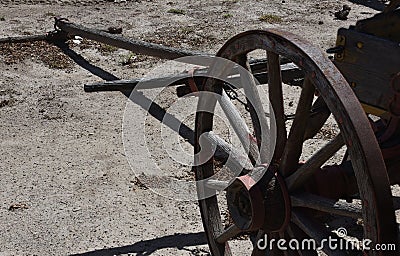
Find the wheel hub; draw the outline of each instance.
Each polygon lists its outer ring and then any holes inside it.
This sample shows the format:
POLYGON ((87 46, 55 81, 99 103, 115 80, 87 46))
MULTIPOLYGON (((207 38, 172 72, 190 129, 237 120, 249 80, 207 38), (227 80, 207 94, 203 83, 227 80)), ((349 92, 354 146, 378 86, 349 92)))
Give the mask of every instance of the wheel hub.
POLYGON ((250 173, 236 178, 227 190, 227 196, 228 208, 234 223, 240 229, 248 231, 262 229, 267 232, 274 232, 285 228, 290 218, 290 206, 289 197, 283 179, 274 171, 268 169, 260 180, 256 182, 255 176, 250 173))

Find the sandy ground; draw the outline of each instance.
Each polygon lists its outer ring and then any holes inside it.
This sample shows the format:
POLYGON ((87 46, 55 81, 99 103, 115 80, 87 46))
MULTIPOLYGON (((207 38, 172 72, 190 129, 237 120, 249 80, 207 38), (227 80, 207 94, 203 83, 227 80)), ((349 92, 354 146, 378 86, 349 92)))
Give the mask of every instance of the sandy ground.
MULTIPOLYGON (((8 61, 10 56, 0 54, 0 68, 2 77, 0 81, 0 196, 0 255, 208 255, 208 250, 196 202, 181 202, 162 197, 143 187, 134 175, 147 167, 141 163, 129 165, 125 155, 122 136, 123 113, 127 100, 121 93, 114 92, 86 94, 83 90, 83 84, 102 80, 65 59, 66 68, 58 69, 39 57, 49 53, 22 52, 23 57, 15 61, 8 61)), ((251 29, 277 28, 296 33, 325 49, 334 45, 337 28, 354 24, 356 20, 377 13, 375 9, 347 1, 330 0, 326 1, 293 0, 279 1, 232 1, 130 1, 119 3, 111 1, 10 1, 0 0, 0 37, 42 33, 53 29, 53 16, 58 15, 67 18, 71 21, 95 28, 122 27, 124 36, 180 47, 214 53, 230 37, 240 32, 251 29), (334 20, 333 13, 345 3, 350 4, 352 10, 347 21, 334 20), (259 17, 265 14, 273 14, 276 19, 268 22, 259 21, 259 17), (184 10, 182 15, 168 13, 171 9, 184 10)), ((128 51, 111 49, 93 45, 88 47, 73 47, 92 63, 122 78, 142 77, 151 68, 160 63, 157 59, 131 55, 128 51), (128 60, 132 60, 130 65, 122 65, 128 60)))

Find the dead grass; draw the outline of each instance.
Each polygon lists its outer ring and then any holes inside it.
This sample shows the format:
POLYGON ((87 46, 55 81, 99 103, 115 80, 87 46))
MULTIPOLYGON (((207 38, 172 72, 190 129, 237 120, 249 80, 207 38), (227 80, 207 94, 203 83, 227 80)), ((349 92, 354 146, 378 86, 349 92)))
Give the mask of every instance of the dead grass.
POLYGON ((229 13, 225 13, 224 15, 223 13, 223 18, 227 19, 233 17, 233 15, 229 13))
POLYGON ((0 102, 0 108, 7 106, 12 106, 14 102, 15 101, 11 98, 12 99, 8 99, 2 100, 0 102))
POLYGON ((98 46, 98 50, 102 53, 111 53, 117 51, 118 49, 117 47, 108 45, 106 44, 100 43, 98 46))
POLYGON ((174 14, 183 15, 186 13, 185 10, 172 8, 170 9, 166 12, 174 14))
POLYGON ((54 17, 59 16, 52 12, 48 12, 44 14, 46 15, 44 16, 50 17, 54 17))
POLYGON ((59 69, 67 69, 72 68, 73 64, 71 60, 57 47, 44 41, 36 41, 38 42, 18 43, 8 43, 0 44, 0 56, 2 56, 2 60, 7 64, 15 64, 20 62, 26 59, 43 62, 47 66, 50 68, 59 69))
POLYGON ((117 51, 119 48, 117 47, 101 43, 83 38, 80 43, 79 46, 80 49, 97 49, 100 53, 104 55, 108 55, 117 51))
POLYGON ((282 22, 282 18, 279 16, 272 14, 263 14, 265 15, 261 15, 259 18, 260 21, 270 23, 277 23, 282 22))
POLYGON ((212 35, 205 33, 207 30, 206 28, 200 26, 194 27, 190 26, 182 27, 173 27, 161 27, 158 31, 153 34, 147 36, 146 41, 158 44, 179 48, 187 48, 198 49, 203 47, 207 45, 215 44, 217 42, 217 38, 212 35), (200 30, 204 32, 196 32, 200 30), (189 46, 181 46, 184 44, 189 46))
POLYGON ((222 3, 222 4, 227 5, 231 5, 235 4, 239 2, 238 0, 224 0, 222 3))

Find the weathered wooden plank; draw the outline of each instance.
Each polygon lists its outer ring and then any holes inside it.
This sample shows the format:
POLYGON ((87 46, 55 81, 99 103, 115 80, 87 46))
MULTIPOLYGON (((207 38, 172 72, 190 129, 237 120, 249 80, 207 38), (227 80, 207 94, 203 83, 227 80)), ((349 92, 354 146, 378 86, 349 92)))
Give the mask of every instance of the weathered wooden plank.
MULTIPOLYGON (((186 84, 188 84, 189 78, 187 74, 179 74, 175 76, 171 76, 149 79, 141 79, 123 80, 119 80, 102 82, 87 84, 84 85, 85 92, 115 91, 131 91, 136 88, 140 82, 140 89, 147 89, 162 88, 166 86, 166 85, 171 86, 186 84)), ((204 79, 202 78, 195 78, 196 84, 201 84, 204 79)))
POLYGON ((390 84, 393 75, 400 71, 400 47, 399 43, 394 42, 349 29, 340 29, 338 35, 345 37, 344 51, 338 59, 338 54, 336 54, 334 62, 338 68, 352 87, 357 97, 361 102, 381 109, 388 110, 388 106, 393 94, 390 84))
MULTIPOLYGON (((141 82, 141 89, 148 89, 164 87, 166 83, 170 86, 188 84, 188 79, 191 78, 188 74, 183 73, 172 76, 169 76, 151 79, 142 79, 120 80, 87 84, 84 86, 85 92, 114 91, 132 91, 136 87, 139 82, 141 82)), ((281 67, 283 82, 290 83, 297 79, 301 79, 304 75, 303 71, 291 64, 286 64, 281 67)), ((193 78, 195 79, 196 85, 200 86, 199 90, 202 90, 201 86, 203 83, 208 69, 199 69, 194 72, 193 78)), ((268 80, 268 73, 264 72, 265 73, 258 73, 254 74, 255 78, 261 84, 267 84, 268 80)), ((182 97, 192 92, 191 91, 189 86, 177 87, 177 92, 179 97, 182 97)), ((238 75, 234 75, 227 78, 227 81, 232 84, 238 85, 238 88, 241 88, 240 82, 240 78, 238 75)))
MULTIPOLYGON (((294 86, 301 86, 301 81, 304 76, 304 72, 293 64, 289 63, 281 66, 282 82, 294 86)), ((262 73, 253 73, 255 78, 259 84, 268 84, 268 75, 267 71, 262 73)), ((177 93, 178 97, 182 97, 192 92, 191 91, 189 86, 181 86, 177 88, 177 93)), ((242 88, 240 81, 240 76, 233 76, 226 79, 229 83, 237 85, 238 88, 242 88)), ((203 81, 200 81, 195 84, 201 85, 203 81)))
POLYGON ((191 51, 164 46, 158 44, 150 43, 138 40, 134 40, 117 35, 108 33, 104 31, 96 29, 89 28, 76 24, 63 20, 59 20, 56 24, 57 27, 71 36, 78 35, 82 37, 100 42, 120 48, 132 51, 136 53, 157 57, 165 59, 174 59, 187 56, 200 55, 206 55, 202 52, 191 51))
MULTIPOLYGON (((254 74, 264 72, 268 71, 267 70, 267 61, 269 61, 265 58, 260 58, 262 59, 250 59, 249 62, 251 68, 251 72, 254 74)), ((292 63, 292 61, 286 58, 280 56, 279 60, 280 64, 280 65, 284 66, 283 65, 292 63)))
POLYGON ((400 42, 400 10, 395 10, 395 6, 399 4, 398 0, 397 4, 392 1, 390 6, 386 8, 384 13, 379 13, 369 18, 362 20, 357 21, 356 25, 354 29, 357 31, 365 33, 398 42, 400 42))
MULTIPOLYGON (((90 28, 63 20, 58 20, 56 26, 69 35, 78 35, 88 39, 100 42, 117 47, 125 49, 142 54, 157 57, 164 59, 175 59, 180 57, 201 55, 212 56, 212 54, 203 52, 177 48, 160 45, 139 40, 130 39, 122 36, 111 34, 102 30, 90 28)), ((250 62, 253 73, 261 72, 266 70, 266 59, 251 59, 250 62)), ((285 64, 292 62, 288 59, 282 58, 280 63, 285 64)))
POLYGON ((37 34, 39 35, 34 35, 18 36, 12 37, 0 38, 0 43, 21 43, 39 41, 44 41, 49 39, 49 35, 47 34, 37 34))

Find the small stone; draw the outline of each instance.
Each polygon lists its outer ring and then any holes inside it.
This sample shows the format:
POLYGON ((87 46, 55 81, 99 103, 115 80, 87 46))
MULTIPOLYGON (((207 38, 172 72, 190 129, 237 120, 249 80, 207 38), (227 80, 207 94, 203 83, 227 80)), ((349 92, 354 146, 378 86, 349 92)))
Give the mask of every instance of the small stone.
POLYGON ((351 7, 347 5, 343 5, 342 10, 340 10, 334 13, 336 19, 343 20, 347 20, 349 14, 351 9, 351 7))
POLYGON ((107 32, 111 34, 122 34, 122 28, 120 27, 116 28, 118 27, 108 27, 107 32))
POLYGON ((28 206, 26 204, 22 203, 16 203, 18 204, 14 204, 10 206, 8 210, 10 211, 14 211, 18 209, 28 209, 28 206))

